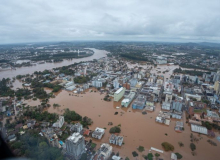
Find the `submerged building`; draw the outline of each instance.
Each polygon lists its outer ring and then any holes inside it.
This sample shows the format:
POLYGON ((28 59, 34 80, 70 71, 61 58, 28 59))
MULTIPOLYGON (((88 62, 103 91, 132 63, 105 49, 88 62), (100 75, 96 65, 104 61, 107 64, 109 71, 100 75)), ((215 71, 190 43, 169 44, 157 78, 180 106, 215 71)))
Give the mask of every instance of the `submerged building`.
POLYGON ((121 136, 117 136, 114 134, 112 134, 109 140, 109 143, 114 144, 120 146, 123 144, 123 137, 121 136))
POLYGON ((127 97, 123 99, 121 103, 121 106, 126 107, 128 107, 130 103, 131 103, 135 96, 135 92, 130 92, 129 95, 125 96, 127 97))
POLYGON ((125 88, 122 87, 118 89, 114 94, 114 101, 118 101, 117 102, 123 97, 125 92, 125 88))
POLYGON ((135 100, 132 105, 132 108, 135 109, 140 109, 140 110, 144 109, 146 101, 146 97, 142 95, 139 95, 135 100))
POLYGON ((97 158, 94 159, 99 160, 105 160, 109 159, 110 156, 112 152, 112 146, 108 145, 110 144, 104 143, 103 143, 97 153, 97 158))

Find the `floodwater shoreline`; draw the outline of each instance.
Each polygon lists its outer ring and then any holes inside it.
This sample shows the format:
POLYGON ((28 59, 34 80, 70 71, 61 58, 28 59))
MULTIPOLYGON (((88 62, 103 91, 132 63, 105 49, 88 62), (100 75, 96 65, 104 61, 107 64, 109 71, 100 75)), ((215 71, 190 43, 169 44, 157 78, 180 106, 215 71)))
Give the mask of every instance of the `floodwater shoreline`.
POLYGON ((46 69, 50 70, 51 69, 59 67, 66 66, 79 62, 84 61, 90 61, 94 59, 98 59, 104 57, 105 57, 108 52, 104 50, 101 50, 93 48, 87 48, 94 51, 94 54, 91 56, 77 59, 67 60, 63 60, 62 62, 52 63, 37 64, 36 66, 24 67, 16 68, 16 70, 9 70, 1 71, 0 74, 0 80, 4 78, 12 78, 18 75, 31 74, 35 72, 36 71, 44 71, 46 69))

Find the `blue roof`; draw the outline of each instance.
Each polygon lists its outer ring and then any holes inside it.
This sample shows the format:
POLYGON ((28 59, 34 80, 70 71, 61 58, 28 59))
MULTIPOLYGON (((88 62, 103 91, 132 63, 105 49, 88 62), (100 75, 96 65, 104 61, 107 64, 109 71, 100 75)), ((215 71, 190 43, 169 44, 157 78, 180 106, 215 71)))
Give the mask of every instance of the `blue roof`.
POLYGON ((62 145, 63 145, 63 142, 61 141, 58 142, 62 145))

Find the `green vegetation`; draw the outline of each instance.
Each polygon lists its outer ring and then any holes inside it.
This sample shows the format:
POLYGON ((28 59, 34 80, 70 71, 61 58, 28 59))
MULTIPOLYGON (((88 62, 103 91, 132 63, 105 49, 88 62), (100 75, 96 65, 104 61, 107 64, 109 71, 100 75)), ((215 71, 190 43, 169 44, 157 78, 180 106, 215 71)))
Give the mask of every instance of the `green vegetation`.
POLYGON ((171 144, 167 142, 164 142, 160 145, 162 145, 165 151, 173 151, 174 150, 174 146, 171 144))
POLYGON ((157 158, 161 156, 160 155, 159 153, 155 153, 155 157, 157 158))
POLYGON ((196 150, 196 145, 194 143, 190 143, 190 147, 192 151, 196 150))
POLYGON ((12 97, 14 96, 14 91, 9 88, 11 87, 8 87, 7 83, 8 85, 10 81, 9 77, 8 79, 2 78, 4 79, 0 80, 0 96, 3 97, 9 96, 12 97))
POLYGON ((133 60, 142 61, 148 61, 148 58, 146 58, 141 55, 139 56, 135 54, 120 54, 121 57, 133 60))
POLYGON ((144 147, 142 146, 140 146, 136 149, 140 152, 143 152, 144 151, 144 147))
POLYGON ((138 155, 139 154, 135 151, 132 152, 133 157, 137 157, 138 155))
POLYGON ((87 76, 79 76, 75 78, 74 77, 74 82, 76 83, 83 84, 81 83, 86 83, 91 79, 87 76))
POLYGON ((55 122, 57 120, 58 116, 58 115, 54 113, 50 113, 46 111, 41 113, 42 112, 36 111, 27 111, 23 113, 24 115, 25 116, 26 116, 32 119, 36 119, 38 121, 46 121, 55 122))
POLYGON ((148 153, 147 158, 149 160, 153 160, 153 156, 154 157, 152 153, 148 153))
POLYGON ((121 131, 120 127, 118 126, 117 126, 110 128, 110 131, 108 132, 113 133, 120 133, 121 131))
POLYGON ((18 156, 26 157, 30 159, 37 160, 43 159, 54 160, 62 160, 64 159, 61 153, 61 150, 57 148, 53 147, 50 146, 47 141, 45 137, 40 137, 37 131, 31 130, 24 134, 26 135, 20 136, 20 140, 10 143, 10 147, 12 148, 13 152, 14 153, 18 156))
POLYGON ((49 98, 49 96, 45 90, 44 92, 44 88, 34 88, 33 90, 34 96, 40 99, 44 99, 49 98))
POLYGON ((130 160, 127 156, 125 159, 126 160, 130 160))
POLYGON ((177 73, 188 74, 194 76, 198 75, 196 76, 202 76, 204 72, 205 73, 210 74, 210 72, 206 72, 193 70, 183 70, 180 68, 176 68, 173 72, 173 73, 177 73))
POLYGON ((179 153, 175 153, 177 157, 177 159, 182 159, 183 156, 179 153))
POLYGON ((92 150, 93 149, 98 145, 96 143, 92 143, 91 146, 92 150))
POLYGON ((185 145, 181 142, 178 142, 179 146, 182 147, 185 145))
POLYGON ((46 87, 53 89, 52 92, 56 92, 61 91, 59 90, 63 87, 57 84, 48 83, 44 83, 43 86, 46 87))
POLYGON ((81 121, 82 120, 82 116, 81 116, 77 113, 75 111, 71 111, 68 109, 66 109, 64 115, 63 115, 65 120, 67 123, 71 123, 73 121, 81 121))
POLYGON ((90 117, 89 119, 86 115, 85 117, 83 117, 81 122, 80 123, 84 126, 82 127, 87 127, 87 126, 92 124, 93 122, 90 117))

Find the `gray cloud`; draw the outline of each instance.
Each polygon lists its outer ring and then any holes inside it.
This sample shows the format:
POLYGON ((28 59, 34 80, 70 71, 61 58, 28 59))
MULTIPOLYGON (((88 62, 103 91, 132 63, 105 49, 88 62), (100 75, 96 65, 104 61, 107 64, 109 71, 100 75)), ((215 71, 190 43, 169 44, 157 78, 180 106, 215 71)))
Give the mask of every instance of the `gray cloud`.
POLYGON ((175 41, 211 41, 220 42, 220 12, 219 8, 220 4, 220 0, 214 0, 210 1, 204 0, 120 0, 110 0, 108 1, 100 0, 29 0, 0 0, 0 43, 28 42, 49 41, 74 40, 140 40, 175 41))

